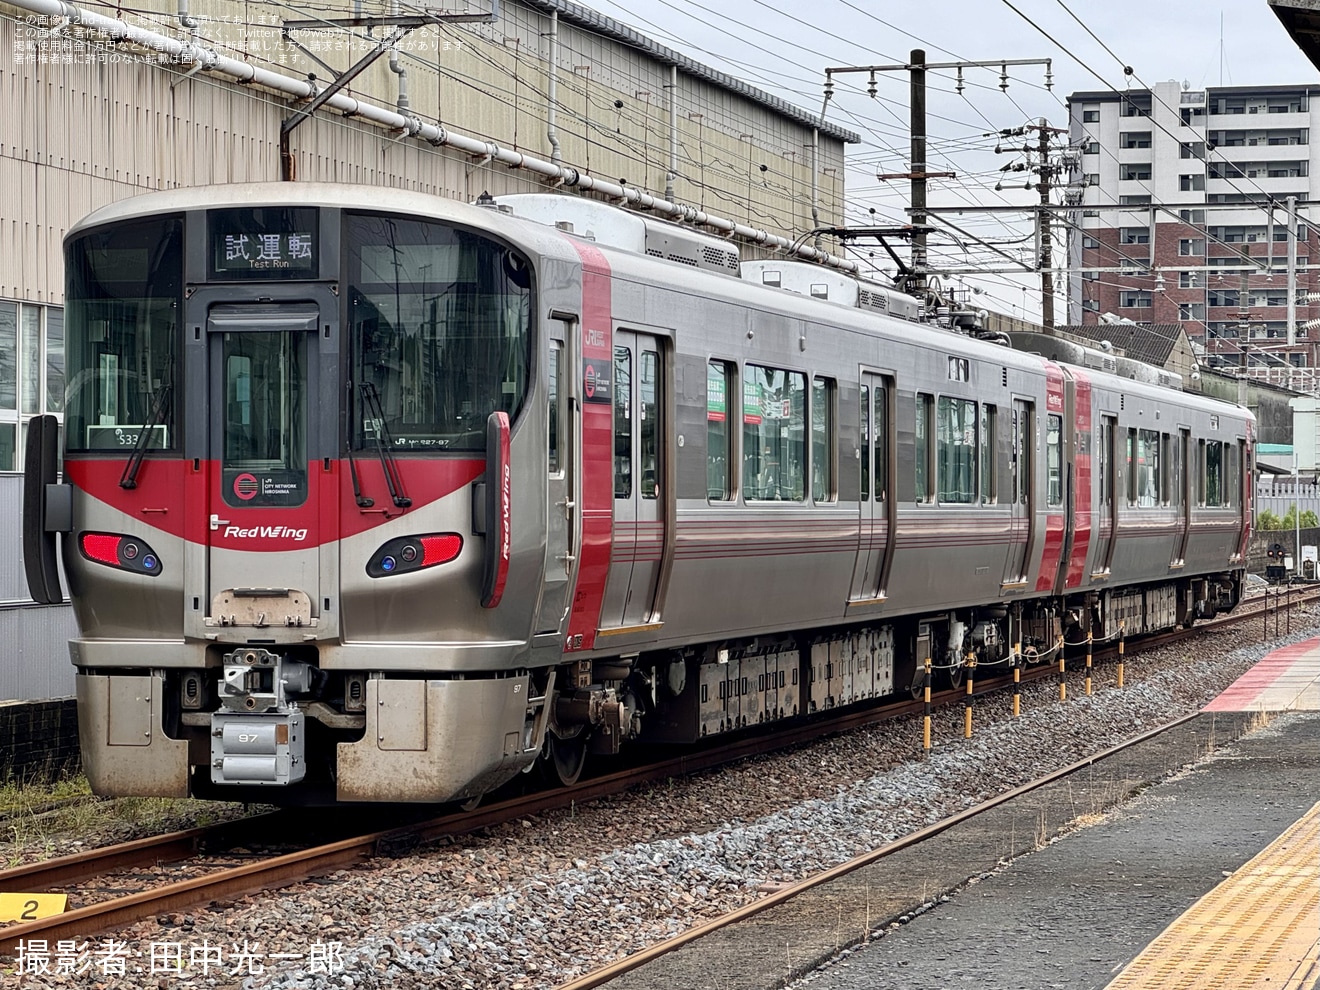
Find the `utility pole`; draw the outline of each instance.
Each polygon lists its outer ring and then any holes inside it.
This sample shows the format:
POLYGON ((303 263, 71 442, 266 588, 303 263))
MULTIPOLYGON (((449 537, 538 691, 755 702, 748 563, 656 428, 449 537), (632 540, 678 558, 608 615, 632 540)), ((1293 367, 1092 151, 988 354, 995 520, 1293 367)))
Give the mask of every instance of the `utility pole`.
POLYGON ((1041 118, 1038 125, 1039 134, 1038 151, 1040 158, 1038 186, 1042 208, 1038 216, 1040 239, 1039 262, 1041 273, 1042 309, 1042 324, 1048 330, 1054 328, 1054 284, 1052 271, 1051 240, 1052 214, 1049 210, 1053 176, 1060 167, 1052 162, 1050 156, 1050 140, 1052 135, 1068 133, 1065 129, 1051 128, 1045 118, 1041 118))
MULTIPOLYGON (((1046 66, 1045 87, 1052 90, 1052 59, 1018 59, 927 63, 924 49, 911 50, 909 64, 830 67, 826 69, 825 94, 821 116, 821 124, 833 92, 833 75, 849 73, 868 73, 870 77, 866 93, 874 100, 877 96, 876 74, 881 72, 904 71, 909 72, 910 110, 910 160, 907 172, 876 174, 880 181, 907 178, 910 182, 911 252, 912 272, 908 285, 908 292, 919 294, 925 290, 928 270, 927 180, 931 178, 957 178, 953 172, 930 172, 927 164, 926 117, 926 75, 928 70, 957 70, 955 92, 962 93, 965 88, 963 70, 969 68, 1000 68, 1000 89, 1006 91, 1009 83, 1008 66, 1042 65, 1046 66)), ((813 186, 813 217, 818 217, 818 206, 813 186)))
MULTIPOLYGON (((1054 328, 1054 290, 1051 255, 1051 218, 1046 210, 1042 210, 1038 217, 1040 233, 1040 248, 1039 263, 1041 267, 1042 323, 1047 331, 1054 328)), ((1050 206, 1051 170, 1049 163, 1049 151, 1050 131, 1047 120, 1042 117, 1039 123, 1039 141, 1038 150, 1041 160, 1040 181, 1038 185, 1041 205, 1046 207, 1050 206)))
POLYGON ((911 266, 916 277, 910 289, 915 295, 925 289, 927 266, 927 219, 925 211, 927 203, 926 80, 925 50, 918 49, 910 51, 910 184, 912 237, 911 248, 911 266))

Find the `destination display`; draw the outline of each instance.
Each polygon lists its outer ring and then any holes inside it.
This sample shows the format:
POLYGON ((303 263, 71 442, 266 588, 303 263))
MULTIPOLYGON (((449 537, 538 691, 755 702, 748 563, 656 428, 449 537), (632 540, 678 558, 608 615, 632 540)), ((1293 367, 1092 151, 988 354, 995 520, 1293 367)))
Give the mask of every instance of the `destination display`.
POLYGON ((313 208, 284 208, 259 207, 211 211, 208 217, 208 234, 210 241, 211 279, 243 279, 316 278, 319 272, 317 211, 313 208))

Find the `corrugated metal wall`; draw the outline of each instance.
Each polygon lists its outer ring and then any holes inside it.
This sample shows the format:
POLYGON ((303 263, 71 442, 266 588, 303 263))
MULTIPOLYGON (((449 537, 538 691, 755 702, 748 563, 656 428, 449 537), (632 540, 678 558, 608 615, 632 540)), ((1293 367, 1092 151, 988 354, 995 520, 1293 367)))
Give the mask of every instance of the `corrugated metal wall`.
MULTIPOLYGON (((138 192, 178 186, 278 179, 278 131, 289 107, 272 95, 147 60, 100 61, 118 54, 84 46, 65 63, 16 8, 0 5, 0 122, 0 297, 60 302, 60 241, 70 224, 97 206, 138 192), (24 49, 27 61, 10 57, 24 49)), ((409 72, 411 110, 421 117, 543 157, 550 156, 546 137, 548 17, 510 2, 497 25, 438 25, 417 29, 399 44, 401 63, 409 72)), ((677 199, 792 236, 810 227, 810 129, 740 95, 679 73, 677 199)), ((662 194, 669 148, 668 68, 618 43, 560 22, 558 129, 565 163, 662 194)), ((299 178, 390 185, 464 198, 539 187, 535 179, 502 166, 493 167, 335 115, 321 115, 293 132, 299 178)), ((191 4, 205 42, 227 53, 251 56, 291 75, 329 72, 284 42, 270 6, 215 0, 191 4)), ((823 137, 820 182, 823 222, 842 222, 843 145, 823 137)), ((341 29, 295 33, 321 59, 341 69, 366 52, 366 41, 341 29)), ((351 94, 386 106, 397 100, 397 80, 382 56, 355 81, 351 94)), ((152 3, 138 19, 153 30, 178 33, 173 4, 152 3)), ((352 12, 349 0, 314 10, 277 9, 289 16, 343 16, 352 12)), ((87 8, 112 14, 120 8, 90 3, 87 8)))
MULTIPOLYGON (((71 224, 101 205, 146 191, 181 186, 279 179, 278 134, 289 105, 269 94, 100 46, 63 47, 45 36, 34 18, 0 1, 0 298, 62 303, 61 240, 71 224)), ((549 16, 506 1, 498 25, 434 25, 414 31, 398 47, 409 76, 411 111, 422 118, 547 159, 551 152, 546 136, 549 16)), ((748 98, 679 72, 677 198, 723 216, 792 236, 810 228, 811 129, 748 98)), ((558 130, 565 164, 663 194, 669 157, 668 67, 612 40, 560 21, 558 130)), ((297 128, 293 140, 299 179, 387 185, 461 199, 544 187, 529 174, 487 164, 336 115, 321 114, 297 128)), ((28 599, 20 555, 21 478, 0 475, 0 645, 0 699, 60 698, 73 692, 66 642, 75 629, 69 608, 14 607, 28 599)), ((288 74, 330 77, 327 70, 281 40, 279 17, 344 17, 352 13, 352 0, 303 9, 226 0, 193 0, 202 42, 232 56, 253 58, 288 74)), ((823 135, 820 183, 822 223, 842 223, 843 144, 823 135)), ((317 57, 341 70, 365 53, 368 42, 337 28, 296 34, 317 57)), ((135 14, 112 5, 86 3, 87 8, 181 37, 173 3, 151 0, 135 14)), ((397 79, 383 56, 356 80, 351 95, 392 107, 398 97, 397 79)), ((382 3, 366 3, 367 13, 385 13, 382 3)))

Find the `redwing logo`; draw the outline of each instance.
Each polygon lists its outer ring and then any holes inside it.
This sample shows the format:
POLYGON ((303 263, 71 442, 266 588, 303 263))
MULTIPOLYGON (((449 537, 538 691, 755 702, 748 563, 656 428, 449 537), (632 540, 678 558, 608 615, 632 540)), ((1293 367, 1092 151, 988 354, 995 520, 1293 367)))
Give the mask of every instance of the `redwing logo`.
POLYGON ((233 538, 251 538, 284 539, 299 541, 306 540, 309 529, 278 526, 242 527, 231 525, 227 525, 224 530, 223 536, 233 538))
POLYGON ((244 473, 235 478, 233 484, 233 490, 236 496, 244 501, 252 499, 259 491, 258 479, 250 473, 244 473))

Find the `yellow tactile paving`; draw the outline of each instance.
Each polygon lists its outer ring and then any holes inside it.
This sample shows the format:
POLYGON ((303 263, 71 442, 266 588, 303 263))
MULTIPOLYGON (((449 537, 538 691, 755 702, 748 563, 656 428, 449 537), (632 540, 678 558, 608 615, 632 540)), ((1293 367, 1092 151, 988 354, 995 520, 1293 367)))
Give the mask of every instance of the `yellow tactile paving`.
POLYGON ((1320 978, 1320 807, 1318 803, 1262 852, 1192 906, 1122 971, 1106 990, 1154 989, 1170 990, 1311 990, 1320 978))

